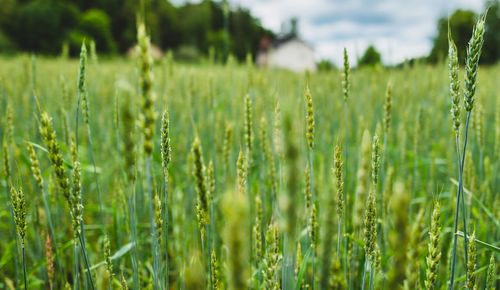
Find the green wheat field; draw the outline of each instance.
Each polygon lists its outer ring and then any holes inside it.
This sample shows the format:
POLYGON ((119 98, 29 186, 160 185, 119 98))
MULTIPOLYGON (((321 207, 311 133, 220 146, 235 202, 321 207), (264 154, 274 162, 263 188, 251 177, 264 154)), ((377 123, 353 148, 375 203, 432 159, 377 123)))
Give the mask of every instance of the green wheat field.
POLYGON ((133 59, 102 59, 83 45, 80 60, 34 56, 0 57, 0 134, 1 138, 0 215, 0 289, 401 289, 498 289, 500 238, 500 119, 499 66, 479 66, 484 22, 483 17, 471 31, 470 46, 457 48, 467 52, 467 63, 458 65, 452 39, 448 60, 434 66, 415 63, 396 68, 350 68, 347 56, 338 70, 304 74, 258 68, 250 61, 242 65, 230 58, 224 65, 207 61, 198 65, 175 63, 170 54, 154 62, 150 56, 149 39, 142 24, 138 29, 139 55, 133 59))

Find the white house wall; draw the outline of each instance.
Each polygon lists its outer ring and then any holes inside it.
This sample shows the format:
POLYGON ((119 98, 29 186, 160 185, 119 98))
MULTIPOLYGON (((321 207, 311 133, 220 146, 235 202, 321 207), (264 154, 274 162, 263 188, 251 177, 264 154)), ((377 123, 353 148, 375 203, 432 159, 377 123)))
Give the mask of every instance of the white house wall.
POLYGON ((281 45, 277 48, 273 50, 269 53, 268 64, 270 67, 274 67, 288 69, 294 71, 301 72, 307 70, 312 72, 316 71, 316 65, 315 61, 314 52, 311 48, 302 42, 295 40, 291 40, 281 45))

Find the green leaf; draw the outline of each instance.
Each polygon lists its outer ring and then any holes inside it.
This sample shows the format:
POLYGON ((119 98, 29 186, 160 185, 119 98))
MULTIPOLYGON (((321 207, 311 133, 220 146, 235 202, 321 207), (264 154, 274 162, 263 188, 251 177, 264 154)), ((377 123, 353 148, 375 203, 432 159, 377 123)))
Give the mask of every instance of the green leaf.
POLYGON ((7 244, 7 246, 3 249, 5 250, 0 260, 0 269, 7 264, 10 260, 13 254, 13 251, 18 249, 15 249, 16 245, 16 241, 14 240, 7 244))
MULTIPOLYGON (((477 239, 475 239, 475 241, 476 243, 486 247, 498 253, 500 253, 500 248, 490 244, 477 239)), ((462 231, 458 231, 457 234, 459 236, 463 238, 464 237, 464 233, 462 231)), ((471 236, 467 236, 468 239, 471 236)))
MULTIPOLYGON (((48 150, 44 147, 36 143, 31 142, 27 141, 24 141, 25 143, 30 144, 34 147, 35 147, 43 151, 48 154, 49 154, 48 150)), ((72 168, 73 168, 72 164, 71 164, 68 162, 63 158, 63 162, 67 167, 72 168)))
POLYGON ((44 147, 36 143, 35 143, 28 141, 24 141, 25 143, 30 144, 34 147, 35 147, 47 153, 49 153, 47 149, 44 147))
MULTIPOLYGON (((133 242, 127 244, 118 250, 115 254, 110 257, 112 261, 118 259, 124 255, 131 250, 135 243, 133 242)), ((90 267, 90 270, 93 270, 105 264, 105 261, 102 261, 90 267)), ((86 272, 86 269, 83 271, 86 272)))
POLYGON ((297 278, 296 290, 300 290, 301 289, 302 281, 307 265, 309 258, 312 252, 312 247, 309 247, 308 251, 306 253, 303 258, 302 265, 301 263, 299 274, 297 278))
POLYGON ((353 237, 352 234, 348 233, 346 233, 345 236, 346 237, 352 240, 358 244, 359 246, 363 248, 365 245, 365 243, 364 242, 353 237))
MULTIPOLYGON (((488 266, 484 266, 480 268, 474 272, 474 275, 476 275, 484 271, 488 268, 488 266)), ((459 282, 467 280, 466 279, 466 275, 464 275, 460 277, 456 279, 455 278, 455 282, 459 282)), ((449 285, 449 280, 448 283, 449 285)))
MULTIPOLYGON (((500 228, 500 222, 486 206, 478 199, 475 196, 471 191, 464 187, 464 192, 471 196, 474 201, 475 202, 479 205, 484 212, 495 222, 496 226, 500 228)), ((450 177, 451 182, 458 186, 458 182, 455 179, 451 178, 450 177)))

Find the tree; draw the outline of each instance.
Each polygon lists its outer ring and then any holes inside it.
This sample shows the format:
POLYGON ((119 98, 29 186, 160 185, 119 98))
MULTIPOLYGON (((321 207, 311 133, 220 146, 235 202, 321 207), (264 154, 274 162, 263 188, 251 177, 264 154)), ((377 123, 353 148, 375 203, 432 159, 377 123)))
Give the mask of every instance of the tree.
POLYGON ((319 71, 330 71, 334 69, 334 65, 333 64, 330 60, 326 59, 322 59, 317 63, 317 67, 319 71))
POLYGON ((373 66, 380 63, 381 61, 381 56, 380 54, 373 45, 370 45, 366 50, 362 57, 361 58, 358 62, 359 66, 373 66))
POLYGON ((20 6, 14 19, 12 25, 6 26, 6 31, 12 39, 22 50, 40 53, 46 53, 55 54, 59 53, 63 42, 70 30, 75 27, 79 19, 79 9, 71 3, 61 2, 36 0, 29 2, 20 6))
POLYGON ((485 63, 492 63, 497 62, 500 58, 500 50, 499 52, 500 44, 500 0, 493 0, 487 2, 487 7, 489 7, 485 25, 486 26, 485 31, 483 51, 480 60, 485 63))
POLYGON ((149 0, 145 1, 131 0, 0 0, 0 50, 5 51, 14 49, 47 54, 59 54, 63 43, 69 44, 71 55, 77 55, 83 39, 94 40, 99 51, 106 53, 126 53, 136 42, 136 19, 143 3, 146 24, 152 43, 164 50, 178 50, 182 47, 190 55, 208 54, 210 47, 216 49, 215 53, 220 57, 226 54, 226 48, 242 62, 248 53, 256 55, 262 35, 273 35, 261 25, 246 9, 239 7, 228 11, 228 21, 227 25, 229 37, 226 37, 224 10, 220 1, 204 0, 198 3, 187 2, 179 6, 174 6, 167 0, 149 0))
POLYGON ((458 52, 459 63, 465 63, 466 50, 469 39, 470 40, 472 29, 476 21, 476 14, 472 11, 456 10, 449 19, 445 17, 440 19, 438 22, 438 34, 434 40, 434 44, 428 59, 429 61, 434 63, 446 59, 448 52, 448 22, 450 27, 453 39, 456 44, 458 52))
POLYGON ((103 52, 108 53, 112 53, 116 51, 116 48, 113 37, 111 34, 110 25, 110 21, 109 17, 106 13, 101 10, 97 9, 88 9, 82 16, 80 21, 78 25, 78 30, 82 32, 87 38, 91 38, 95 41, 97 50, 103 52))

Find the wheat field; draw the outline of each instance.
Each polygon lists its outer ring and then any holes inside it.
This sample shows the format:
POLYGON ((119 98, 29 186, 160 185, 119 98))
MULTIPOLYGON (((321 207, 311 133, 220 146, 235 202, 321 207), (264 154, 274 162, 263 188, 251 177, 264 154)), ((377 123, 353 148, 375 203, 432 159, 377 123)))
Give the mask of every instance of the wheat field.
POLYGON ((302 74, 258 68, 250 61, 242 65, 230 59, 226 64, 205 63, 196 65, 173 62, 170 55, 152 62, 144 27, 138 29, 139 55, 136 59, 105 59, 83 51, 80 60, 26 55, 0 58, 0 102, 2 157, 0 208, 0 289, 142 289, 448 289, 496 289, 500 246, 500 119, 499 66, 477 66, 474 57, 480 44, 472 42, 467 66, 442 63, 434 66, 416 63, 396 68, 377 67, 354 69, 346 65, 334 71, 302 74), (464 136, 469 138, 464 155, 464 136))

